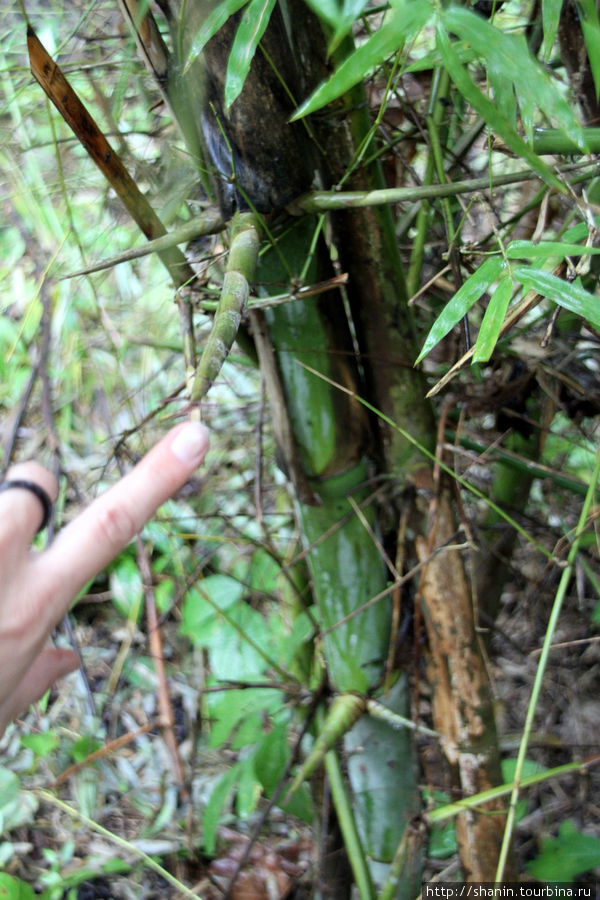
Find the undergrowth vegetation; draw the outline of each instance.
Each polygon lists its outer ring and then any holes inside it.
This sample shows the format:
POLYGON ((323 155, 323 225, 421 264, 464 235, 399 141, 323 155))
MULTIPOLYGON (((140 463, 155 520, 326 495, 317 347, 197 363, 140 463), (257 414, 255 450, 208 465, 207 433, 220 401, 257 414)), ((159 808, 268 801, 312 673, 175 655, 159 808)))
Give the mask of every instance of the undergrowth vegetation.
MULTIPOLYGON (((597 272, 598 184, 592 159, 598 136, 577 103, 557 38, 561 4, 543 2, 543 17, 513 0, 485 19, 471 9, 413 3, 309 2, 330 30, 331 75, 297 112, 337 116, 339 98, 365 82, 372 125, 352 164, 379 160, 387 182, 370 201, 391 207, 418 339, 410 365, 422 363, 438 423, 437 450, 422 449, 455 478, 459 524, 455 542, 468 552, 476 619, 493 689, 504 782, 496 796, 512 797, 509 818, 519 877, 550 882, 590 878, 600 870, 600 818, 597 801, 600 580, 597 519, 599 372, 597 272), (467 347, 460 332, 466 315, 473 339, 467 347), (553 139, 552 158, 541 143, 553 139)), ((246 340, 238 341, 201 407, 213 438, 206 464, 106 572, 87 587, 55 641, 79 646, 83 670, 63 682, 8 730, 0 745, 0 891, 11 897, 220 897, 235 876, 229 897, 346 896, 325 891, 332 867, 323 861, 344 848, 361 897, 396 897, 392 876, 374 875, 342 783, 353 752, 335 751, 341 736, 364 714, 412 735, 419 750, 420 823, 425 823, 423 878, 461 879, 454 819, 491 798, 452 795, 433 719, 427 646, 414 579, 423 563, 397 549, 414 538, 414 518, 388 525, 398 496, 384 491, 393 476, 372 476, 368 498, 346 507, 342 518, 360 519, 362 540, 385 564, 385 590, 396 605, 384 687, 393 691, 395 671, 409 672, 410 720, 390 712, 372 687, 337 693, 326 720, 324 703, 333 695, 322 616, 313 602, 309 541, 281 468, 264 380, 246 340), (362 511, 374 506, 373 491, 385 526, 373 529, 362 511), (333 805, 344 840, 330 842, 333 805), (297 769, 317 745, 322 751, 309 771, 297 769)), ((6 2, 0 13, 0 367, 2 464, 33 457, 61 472, 57 528, 127 470, 188 407, 184 349, 172 279, 154 253, 116 262, 94 273, 73 274, 144 244, 138 229, 28 70, 24 9, 6 2)), ((170 232, 191 221, 209 206, 194 164, 113 0, 66 5, 27 3, 26 16, 170 232)), ((199 277, 193 296, 196 345, 206 344, 226 265, 227 237, 221 233, 188 241, 186 256, 199 277)), ((274 3, 216 3, 221 11, 191 43, 188 67, 229 13, 247 10, 225 96, 233 104, 261 34, 252 26, 274 3)), ((600 27, 593 3, 581 2, 592 81, 600 86, 600 27)), ((343 179, 337 192, 316 191, 298 208, 322 213, 345 200, 343 179)), ((297 295, 302 285, 291 280, 255 294, 297 295)), ((434 484, 413 491, 429 499, 434 484)), ((411 434, 407 421, 390 424, 411 434)))

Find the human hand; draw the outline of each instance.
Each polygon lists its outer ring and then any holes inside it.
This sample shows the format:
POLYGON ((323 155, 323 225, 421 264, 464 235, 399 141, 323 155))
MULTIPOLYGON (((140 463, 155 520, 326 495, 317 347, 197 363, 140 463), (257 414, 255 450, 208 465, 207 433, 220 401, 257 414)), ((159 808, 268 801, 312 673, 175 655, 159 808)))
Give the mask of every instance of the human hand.
MULTIPOLYGON (((79 659, 73 651, 45 646, 51 633, 64 616, 77 593, 123 549, 153 515, 158 507, 183 486, 204 458, 208 447, 208 437, 205 427, 195 423, 186 423, 173 428, 128 474, 96 500, 61 531, 51 546, 43 552, 31 551, 30 544, 42 520, 43 509, 39 499, 27 489, 11 488, 0 493, 0 717, 0 737, 12 719, 47 690, 57 678, 77 668, 79 659)), ((25 480, 38 485, 55 501, 58 489, 53 475, 34 461, 13 466, 7 473, 6 480, 25 480)))

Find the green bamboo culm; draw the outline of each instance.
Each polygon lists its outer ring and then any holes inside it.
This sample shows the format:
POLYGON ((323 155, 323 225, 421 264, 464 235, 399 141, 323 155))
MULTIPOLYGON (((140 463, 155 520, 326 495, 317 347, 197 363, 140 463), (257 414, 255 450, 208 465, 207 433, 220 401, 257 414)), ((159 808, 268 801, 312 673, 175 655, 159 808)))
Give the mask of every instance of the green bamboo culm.
POLYGON ((237 334, 242 316, 245 310, 249 294, 250 285, 254 279, 260 242, 258 223, 255 214, 247 212, 238 212, 233 217, 230 228, 230 249, 219 303, 215 314, 213 326, 201 356, 191 388, 191 402, 196 405, 203 399, 217 377, 227 357, 237 334))

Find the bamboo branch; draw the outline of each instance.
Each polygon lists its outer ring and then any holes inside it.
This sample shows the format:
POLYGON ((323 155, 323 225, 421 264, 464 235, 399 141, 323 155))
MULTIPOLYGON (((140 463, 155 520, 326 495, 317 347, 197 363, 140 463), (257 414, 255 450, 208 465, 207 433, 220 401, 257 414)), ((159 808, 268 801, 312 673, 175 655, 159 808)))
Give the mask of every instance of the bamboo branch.
POLYGON ((119 264, 143 257, 152 253, 159 253, 179 244, 186 243, 198 237, 218 233, 226 226, 217 208, 210 207, 203 213, 170 232, 166 233, 162 236, 148 241, 142 246, 131 249, 99 261, 88 266, 63 275, 57 280, 64 280, 90 274, 113 267, 119 264))
MULTIPOLYGON (((496 174, 492 173, 480 178, 466 179, 459 182, 364 191, 316 191, 299 198, 290 207, 291 212, 316 212, 408 202, 440 198, 478 191, 488 191, 491 187, 497 187, 535 180, 540 180, 540 176, 530 169, 510 173, 496 174)), ((563 174, 582 167, 580 163, 560 169, 563 174)), ((597 167, 591 166, 589 175, 596 174, 597 167)))

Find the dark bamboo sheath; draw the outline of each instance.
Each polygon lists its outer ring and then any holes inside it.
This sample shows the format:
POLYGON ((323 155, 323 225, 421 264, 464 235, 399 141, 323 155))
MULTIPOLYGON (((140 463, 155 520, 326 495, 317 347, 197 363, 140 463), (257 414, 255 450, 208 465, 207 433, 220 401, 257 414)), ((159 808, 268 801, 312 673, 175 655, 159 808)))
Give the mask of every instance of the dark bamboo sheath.
MULTIPOLYGON (((136 184, 88 111, 57 65, 48 54, 32 28, 28 25, 27 40, 31 72, 61 115, 72 129, 88 153, 117 194, 136 223, 147 238, 152 239, 165 235, 166 229, 136 184)), ((175 284, 179 286, 192 279, 194 275, 183 254, 176 246, 156 252, 168 270, 175 284)))

